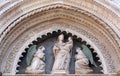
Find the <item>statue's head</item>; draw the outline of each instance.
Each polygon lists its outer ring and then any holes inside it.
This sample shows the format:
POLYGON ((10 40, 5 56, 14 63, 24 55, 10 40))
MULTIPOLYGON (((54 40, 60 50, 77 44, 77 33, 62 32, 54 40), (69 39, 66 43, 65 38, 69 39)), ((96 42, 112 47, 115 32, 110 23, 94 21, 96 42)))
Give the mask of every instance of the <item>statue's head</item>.
POLYGON ((39 46, 41 47, 37 48, 43 51, 45 50, 45 47, 43 46, 39 46))
POLYGON ((64 39, 64 35, 62 34, 58 36, 58 40, 61 41, 65 40, 64 39))

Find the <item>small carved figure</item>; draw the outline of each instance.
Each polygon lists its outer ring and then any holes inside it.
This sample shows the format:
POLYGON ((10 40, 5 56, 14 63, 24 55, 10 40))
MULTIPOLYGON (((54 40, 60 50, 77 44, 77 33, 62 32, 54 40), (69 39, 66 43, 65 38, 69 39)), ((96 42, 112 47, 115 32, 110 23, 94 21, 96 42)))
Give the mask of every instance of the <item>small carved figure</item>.
POLYGON ((44 73, 45 69, 45 65, 44 61, 45 57, 44 55, 45 55, 43 51, 46 49, 42 46, 40 46, 34 55, 30 65, 27 67, 25 72, 28 73, 40 73, 40 74, 44 73))
POLYGON ((76 58, 75 65, 75 70, 76 74, 88 74, 93 72, 93 71, 89 66, 89 62, 87 58, 80 48, 78 48, 76 49, 77 55, 74 57, 76 58))
POLYGON ((52 69, 52 73, 68 73, 69 69, 67 68, 69 68, 70 56, 70 52, 73 46, 73 41, 71 37, 68 38, 68 42, 64 43, 66 42, 63 42, 64 38, 64 36, 63 34, 59 35, 58 40, 58 42, 54 45, 53 50, 53 51, 55 59, 54 64, 52 69))

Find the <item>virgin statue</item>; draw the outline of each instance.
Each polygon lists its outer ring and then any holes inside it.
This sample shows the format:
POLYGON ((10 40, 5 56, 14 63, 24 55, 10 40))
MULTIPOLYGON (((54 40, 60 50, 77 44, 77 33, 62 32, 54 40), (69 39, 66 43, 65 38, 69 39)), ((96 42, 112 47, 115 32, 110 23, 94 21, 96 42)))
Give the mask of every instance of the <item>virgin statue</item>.
POLYGON ((68 42, 64 43, 66 42, 63 42, 64 38, 64 35, 62 34, 58 36, 58 42, 56 43, 55 44, 53 48, 53 51, 55 59, 52 70, 52 73, 69 73, 68 70, 69 72, 69 67, 70 57, 70 53, 72 49, 73 45, 73 41, 71 37, 68 38, 68 42))
POLYGON ((33 56, 31 63, 26 69, 25 73, 36 73, 34 74, 40 73, 40 74, 44 73, 45 69, 45 65, 44 60, 45 59, 44 56, 45 55, 43 51, 46 49, 42 46, 40 46, 33 56))
POLYGON ((93 72, 93 71, 89 66, 89 61, 85 55, 80 48, 78 48, 76 49, 77 55, 74 57, 76 58, 75 65, 75 73, 78 74, 88 74, 93 72))

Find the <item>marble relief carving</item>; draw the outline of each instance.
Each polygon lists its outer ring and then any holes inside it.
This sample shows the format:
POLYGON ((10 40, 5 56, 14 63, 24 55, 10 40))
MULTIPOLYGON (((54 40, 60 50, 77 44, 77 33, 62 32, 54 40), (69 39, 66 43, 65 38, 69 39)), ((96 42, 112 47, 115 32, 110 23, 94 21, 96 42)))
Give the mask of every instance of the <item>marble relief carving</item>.
MULTIPOLYGON (((109 53, 114 50, 115 50, 116 59, 117 59, 116 61, 120 60, 119 59, 119 52, 117 52, 117 50, 119 51, 119 48, 117 44, 116 46, 117 41, 119 44, 119 38, 117 38, 117 29, 112 29, 115 28, 111 25, 120 25, 118 24, 119 20, 116 15, 112 13, 114 12, 111 12, 96 2, 92 1, 85 0, 87 1, 83 2, 80 2, 81 4, 78 3, 78 1, 67 1, 64 3, 68 4, 67 3, 68 2, 69 5, 71 3, 77 7, 79 7, 79 6, 83 8, 87 8, 84 10, 93 11, 95 15, 103 18, 103 20, 104 21, 99 21, 101 18, 100 19, 96 17, 93 18, 97 20, 96 23, 98 20, 98 25, 99 23, 100 22, 102 26, 103 25, 106 25, 102 23, 105 22, 109 23, 107 24, 111 26, 104 26, 105 29, 106 27, 106 31, 108 31, 112 34, 109 35, 107 37, 107 35, 105 36, 107 40, 108 38, 109 40, 109 41, 104 42, 110 42, 112 39, 113 36, 113 42, 112 40, 111 42, 111 45, 107 46, 106 45, 103 47, 106 47, 105 49, 101 47, 103 46, 102 45, 105 45, 100 42, 101 41, 98 36, 98 41, 97 43, 95 38, 94 40, 94 36, 90 36, 90 40, 94 43, 95 43, 96 47, 98 47, 100 51, 102 51, 101 53, 103 54, 103 58, 105 58, 105 63, 107 64, 107 71, 104 73, 111 73, 115 72, 113 68, 116 68, 112 66, 116 65, 118 64, 114 62, 114 56, 111 55, 114 53, 109 53), (112 15, 109 15, 110 19, 105 13, 104 16, 99 16, 102 15, 103 15, 103 11, 104 9, 104 13, 110 12, 108 13, 112 15), (113 49, 106 49, 107 48, 110 48, 108 47, 113 47, 113 49), (92 6, 91 6, 92 3, 94 3, 94 9, 92 4, 92 6), (86 5, 86 3, 90 4, 90 5, 86 5), (116 30, 115 32, 114 34, 114 30, 116 30), (110 36, 111 35, 111 40, 110 37, 110 36), (97 11, 96 9, 97 7, 97 11), (101 45, 99 44, 101 43, 101 45), (115 49, 116 48, 118 49, 115 49)), ((22 40, 23 39, 19 40, 20 44, 18 42, 17 46, 16 46, 13 48, 11 53, 9 54, 11 55, 7 54, 8 58, 6 59, 4 63, 2 63, 2 60, 4 56, 6 57, 7 56, 3 53, 5 52, 6 53, 11 50, 9 50, 2 48, 5 50, 2 50, 0 57, 0 63, 1 65, 5 63, 6 63, 5 67, 0 66, 3 68, 5 68, 5 70, 2 70, 6 72, 4 73, 10 73, 14 72, 13 67, 14 69, 13 63, 15 59, 13 59, 17 57, 15 57, 17 54, 19 48, 20 50, 20 46, 22 46, 24 42, 23 43, 22 40), (19 44, 19 47, 18 45, 19 44)), ((16 18, 17 18, 19 14, 17 13, 16 13, 16 17, 10 16, 9 14, 10 18, 7 20, 12 21, 11 23, 12 23, 11 26, 17 25, 18 21, 19 21, 24 18, 28 16, 33 15, 34 12, 31 12, 31 14, 27 13, 27 16, 21 17, 19 19, 15 21, 13 21, 15 17, 16 18)), ((12 44, 6 42, 6 46, 5 43, 3 47, 6 47, 4 48, 9 48, 9 45, 13 44, 11 43, 12 44)), ((35 4, 38 2, 35 2, 35 3, 28 0, 26 3, 31 5, 34 4, 35 4), (27 3, 27 2, 31 2, 32 3, 27 3)), ((5 31, 4 32, 3 36, 0 38, 3 38, 6 33, 6 32, 7 31, 8 32, 11 27, 10 28, 6 28, 8 29, 5 31)), ((7 23, 6 22, 6 17, 2 16, 5 18, 3 19, 4 18, 0 18, 5 21, 6 25, 10 23, 7 23)), ((12 37, 10 40, 11 41, 12 38, 15 41, 15 36, 14 38, 11 34, 10 36, 12 37)), ((68 9, 68 8, 62 5, 61 8, 68 9)), ((88 14, 85 15, 88 15, 92 20, 92 15, 88 14)), ((8 8, 11 10, 15 10, 15 7, 16 6, 11 6, 14 7, 14 8, 12 9, 8 8)), ((41 11, 41 9, 48 10, 48 8, 44 9, 46 8, 40 8, 41 11)), ((57 5, 52 8, 58 8, 58 5, 57 5)), ((22 11, 23 10, 20 10, 22 14, 25 14, 22 11)), ((47 3, 51 3, 46 1, 45 6, 47 3)), ((28 8, 30 7, 26 7, 24 10, 28 8)), ((48 19, 48 17, 44 16, 44 17, 48 19)), ((1 26, 5 26, 3 23, 1 26)), ((100 35, 102 39, 103 36, 101 35, 100 35)), ((28 6, 28 5, 24 5, 24 7, 26 6, 28 6)), ((70 9, 71 7, 73 5, 70 5, 70 9)), ((42 0, 41 3, 42 4, 43 4, 42 0)), ((25 4, 25 2, 21 2, 23 3, 25 4)), ((71 11, 75 10, 77 9, 74 9, 71 11)), ((7 11, 6 15, 7 17, 7 13, 8 13, 7 11)), ((97 38, 97 34, 95 37, 97 38)), ((4 39, 7 41, 9 41, 9 40, 8 40, 4 39)), ((23 40, 24 41, 26 41, 26 39, 23 40)), ((17 33, 20 32, 19 30, 17 33)), ((15 33, 12 34, 16 35, 15 33)), ((12 4, 12 2, 9 3, 12 4)), ((37 5, 33 6, 35 7, 37 5)), ((32 23, 34 22, 32 21, 31 21, 32 23)), ((26 37, 25 35, 24 39, 26 37)), ((103 60, 104 60, 104 59, 100 58, 103 60)), ((50 5, 49 8, 50 10, 50 5)), ((76 10, 79 11, 81 10, 76 10)), ((14 12, 15 14, 15 11, 13 11, 14 12)), ((85 13, 84 11, 83 13, 85 13)), ((20 14, 20 16, 22 15, 20 14)), ((49 18, 51 18, 50 16, 49 18)), ((27 21, 26 23, 28 23, 27 21)), ((93 26, 95 26, 94 24, 93 26)), ((18 30, 17 28, 16 30, 18 30)), ((90 32, 89 30, 88 32, 90 32)), ((12 45, 11 47, 13 47, 12 45)), ((52 0, 51 1, 52 3, 52 0)), ((39 1, 38 3, 39 4, 39 1)), ((40 19, 39 20, 40 22, 40 19)), ((86 37, 86 34, 85 35, 86 37)), ((2 42, 2 39, 1 40, 2 42)), ((108 44, 110 43, 107 43, 108 44)), ((116 67, 117 69, 117 66, 116 67)))
POLYGON ((58 42, 54 45, 53 50, 55 58, 54 65, 53 66, 52 73, 69 73, 68 71, 69 69, 68 70, 69 66, 70 58, 70 53, 73 46, 73 42, 70 36, 68 39, 68 42, 64 43, 63 41, 64 39, 64 35, 62 34, 63 35, 59 35, 58 40, 58 42))
MULTIPOLYGON (((72 37, 68 37, 68 39, 65 43, 64 40, 64 35, 62 34, 58 36, 58 40, 57 41, 54 45, 52 50, 53 50, 54 59, 54 63, 51 71, 51 74, 69 74, 69 70, 71 54, 73 46, 73 41, 72 37)), ((25 72, 25 73, 32 74, 45 74, 45 52, 44 54, 45 47, 43 46, 38 47, 38 49, 35 48, 38 46, 35 45, 31 46, 28 50, 28 51, 26 59, 28 67, 27 65, 25 72)), ((89 61, 90 61, 92 65, 90 58, 93 59, 90 56, 93 56, 91 55, 89 53, 90 57, 89 55, 89 58, 87 58, 88 54, 86 54, 88 53, 82 52, 86 50, 81 51, 83 50, 79 47, 77 47, 76 50, 77 55, 76 53, 75 56, 75 74, 88 74, 93 73, 93 71, 89 66, 89 61)), ((85 48, 83 47, 82 47, 83 49, 85 48)), ((94 64, 96 63, 93 64, 95 66, 94 64)))
POLYGON ((76 69, 75 73, 78 74, 88 74, 93 72, 93 71, 89 66, 89 61, 85 55, 80 48, 77 48, 76 51, 77 53, 75 57, 76 60, 75 65, 75 71, 76 69))
POLYGON ((31 52, 28 52, 27 59, 27 64, 29 65, 26 69, 25 73, 37 74, 40 73, 38 74, 43 74, 45 70, 45 66, 44 59, 45 61, 44 54, 45 56, 44 52, 45 48, 42 46, 39 47, 37 51, 36 50, 36 46, 31 46, 34 47, 29 49, 31 50, 27 50, 31 52), (32 54, 34 54, 31 62, 29 63, 30 58, 32 54), (34 53, 35 51, 35 55, 34 53))

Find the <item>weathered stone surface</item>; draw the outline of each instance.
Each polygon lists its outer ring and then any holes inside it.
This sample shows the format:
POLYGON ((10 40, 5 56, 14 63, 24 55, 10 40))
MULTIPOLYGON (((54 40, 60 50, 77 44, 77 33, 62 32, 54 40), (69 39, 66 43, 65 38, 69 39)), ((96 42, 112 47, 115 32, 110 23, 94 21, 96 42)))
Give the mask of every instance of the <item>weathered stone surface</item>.
POLYGON ((120 14, 119 10, 115 10, 119 8, 117 8, 111 5, 108 1, 100 0, 101 1, 91 0, 36 0, 38 1, 30 0, 6 0, 6 3, 2 4, 0 7, 0 71, 3 73, 9 73, 13 75, 15 75, 17 71, 16 69, 19 65, 18 64, 20 57, 22 57, 22 53, 26 51, 24 51, 28 46, 28 45, 32 43, 32 41, 36 40, 36 38, 48 33, 48 32, 57 31, 59 28, 63 31, 71 32, 72 33, 83 39, 85 41, 94 49, 100 59, 101 65, 103 73, 107 74, 110 73, 116 73, 120 63, 120 19, 119 14, 120 14))
POLYGON ((44 75, 40 74, 42 75, 38 74, 20 74, 16 75, 2 75, 5 76, 120 76, 116 74, 86 74, 76 75, 72 75, 60 74, 48 75, 44 75))

